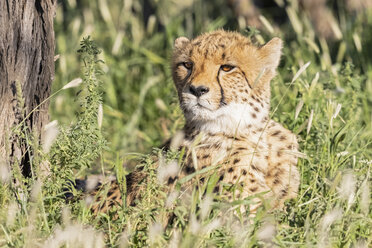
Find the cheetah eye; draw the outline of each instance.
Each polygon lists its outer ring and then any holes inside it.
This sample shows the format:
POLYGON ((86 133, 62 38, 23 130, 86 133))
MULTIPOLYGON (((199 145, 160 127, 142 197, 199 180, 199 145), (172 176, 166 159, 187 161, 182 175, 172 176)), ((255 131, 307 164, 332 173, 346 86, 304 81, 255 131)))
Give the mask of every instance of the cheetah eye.
POLYGON ((224 72, 228 72, 235 68, 235 66, 229 65, 221 65, 220 70, 221 68, 224 72))
POLYGON ((192 69, 193 65, 193 63, 191 62, 183 62, 182 64, 185 68, 189 70, 192 69))

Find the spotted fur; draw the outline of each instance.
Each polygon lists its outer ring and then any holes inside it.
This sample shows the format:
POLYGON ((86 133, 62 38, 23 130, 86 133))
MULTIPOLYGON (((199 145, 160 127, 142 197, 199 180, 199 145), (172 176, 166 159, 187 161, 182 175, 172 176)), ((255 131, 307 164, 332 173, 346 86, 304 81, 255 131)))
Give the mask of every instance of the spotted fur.
MULTIPOLYGON (((220 174, 224 176, 221 181, 231 184, 244 184, 240 197, 245 197, 258 193, 268 191, 267 197, 272 196, 277 200, 274 206, 281 206, 284 200, 295 197, 297 193, 299 182, 296 153, 298 147, 295 135, 276 122, 269 119, 270 99, 270 81, 275 75, 275 71, 280 59, 282 43, 280 39, 275 38, 262 47, 257 47, 252 44, 249 39, 235 32, 228 32, 220 30, 202 35, 191 41, 183 37, 176 39, 172 62, 173 77, 177 90, 181 107, 186 119, 184 147, 195 150, 198 158, 197 169, 216 164, 221 163, 220 174), (204 145, 197 148, 192 147, 196 137, 203 136, 199 142, 204 145), (204 94, 195 94, 192 88, 199 89, 204 89, 204 94), (192 63, 192 68, 186 68, 184 63, 192 63), (224 65, 230 66, 231 70, 225 71, 224 65), (206 153, 208 158, 203 159, 206 153)), ((186 167, 195 167, 190 159, 186 167)))
MULTIPOLYGON (((167 181, 170 185, 174 183, 176 179, 212 165, 220 165, 217 170, 220 175, 220 181, 215 189, 215 193, 222 192, 220 184, 240 185, 234 193, 226 196, 231 199, 232 195, 242 198, 266 191, 265 197, 275 199, 272 206, 280 208, 285 200, 296 196, 299 184, 299 174, 296 166, 297 162, 296 154, 298 147, 295 135, 281 125, 270 119, 269 113, 270 107, 270 81, 275 75, 281 56, 282 41, 278 38, 274 38, 263 46, 258 47, 252 44, 248 38, 237 33, 220 30, 201 35, 193 40, 182 37, 176 39, 172 59, 172 73, 179 99, 186 121, 184 129, 184 137, 180 146, 186 149, 185 163, 178 176, 167 181), (193 159, 192 153, 195 153, 197 160, 193 159)), ((136 185, 137 181, 132 179, 132 184, 128 184, 128 191, 131 196, 127 204, 140 195, 136 185)), ((135 174, 141 172, 134 172, 128 177, 137 178, 135 174)))

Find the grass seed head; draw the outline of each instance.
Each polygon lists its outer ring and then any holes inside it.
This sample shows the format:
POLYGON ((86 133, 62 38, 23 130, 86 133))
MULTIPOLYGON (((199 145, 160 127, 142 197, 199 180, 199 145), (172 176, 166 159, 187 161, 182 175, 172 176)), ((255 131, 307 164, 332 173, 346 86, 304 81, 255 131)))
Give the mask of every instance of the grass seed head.
POLYGON ((32 187, 31 194, 31 201, 32 201, 36 202, 40 196, 42 188, 42 182, 39 180, 37 180, 32 187))
POLYGON ((162 184, 166 183, 169 178, 173 178, 178 175, 180 168, 177 162, 177 161, 174 160, 164 165, 164 163, 160 165, 159 164, 158 170, 157 177, 160 183, 162 184))
POLYGON ((202 220, 206 219, 208 216, 210 212, 212 203, 213 203, 213 197, 209 195, 207 195, 202 201, 200 205, 201 212, 201 216, 202 220))
POLYGON ((169 244, 168 248, 176 248, 180 247, 181 236, 181 232, 177 229, 173 231, 173 234, 169 243, 169 244))
POLYGON ((64 90, 70 88, 78 87, 83 81, 81 78, 76 78, 74 79, 65 85, 62 89, 64 90))
POLYGON ((163 228, 161 224, 157 222, 154 222, 149 228, 148 235, 150 243, 153 244, 157 242, 161 236, 163 232, 163 228))
POLYGON ((48 160, 44 160, 40 162, 40 173, 42 178, 46 178, 50 176, 51 172, 50 166, 50 162, 48 160))
POLYGON ((350 153, 347 151, 343 151, 338 153, 337 152, 336 157, 342 157, 347 155, 348 154, 350 153))
POLYGON ((181 145, 185 135, 183 131, 178 131, 173 137, 171 141, 170 148, 172 150, 177 150, 181 145))
POLYGON ((62 223, 66 226, 70 225, 71 223, 71 213, 69 208, 67 207, 63 207, 62 212, 62 223))
POLYGON ((11 174, 10 168, 9 167, 5 162, 0 160, 0 182, 5 184, 6 183, 10 182, 11 174))
POLYGON ((168 108, 167 107, 163 100, 159 98, 158 97, 155 101, 155 105, 156 105, 158 109, 163 110, 161 111, 166 112, 168 108))
POLYGON ((84 198, 84 202, 86 206, 86 207, 90 207, 93 203, 94 201, 94 197, 90 195, 88 195, 88 196, 84 198))
POLYGON ((336 109, 333 116, 334 119, 337 117, 341 109, 342 105, 341 104, 337 104, 336 109))
POLYGON ((296 107, 295 114, 295 120, 297 119, 300 112, 304 104, 304 101, 301 99, 297 105, 296 107))
POLYGON ((320 232, 322 234, 326 235, 327 231, 331 225, 342 217, 342 210, 338 208, 336 208, 332 210, 324 215, 321 221, 320 232))
POLYGON ((314 115, 314 109, 312 109, 308 120, 307 127, 307 136, 310 132, 311 128, 314 115))
POLYGON ((177 191, 172 191, 168 196, 166 200, 165 205, 167 208, 171 207, 173 204, 177 199, 179 195, 179 192, 177 191))
POLYGON ((369 183, 366 178, 366 180, 362 183, 361 188, 360 205, 362 213, 366 215, 367 216, 369 212, 370 200, 370 187, 369 183))
POLYGON ((97 119, 98 126, 101 130, 103 118, 103 110, 102 103, 100 103, 98 107, 98 110, 97 119))
POLYGON ((190 231, 192 234, 197 235, 198 235, 199 232, 201 228, 201 225, 197 219, 195 215, 196 214, 191 214, 190 217, 189 225, 190 231))
POLYGON ((8 206, 7 211, 6 226, 8 227, 12 227, 15 222, 17 214, 18 212, 19 214, 20 209, 17 203, 12 201, 8 206))
POLYGON ((342 210, 338 208, 336 208, 325 214, 321 220, 320 225, 318 231, 318 247, 328 247, 329 245, 329 240, 328 242, 329 236, 329 230, 332 224, 342 218, 342 210))
POLYGON ((270 242, 275 237, 276 233, 276 227, 271 223, 266 223, 258 230, 257 234, 257 238, 262 241, 266 242, 270 242))
POLYGON ((209 234, 213 231, 217 229, 222 226, 222 222, 220 218, 215 218, 217 219, 213 219, 210 223, 203 227, 202 232, 203 233, 208 235, 209 234))
POLYGON ((97 186, 99 182, 99 178, 94 176, 90 177, 89 176, 87 180, 86 181, 86 191, 89 192, 93 191, 97 186))
POLYGON ((347 201, 348 207, 354 202, 355 198, 356 181, 354 176, 351 172, 347 172, 343 177, 341 181, 340 188, 339 186, 338 192, 341 198, 347 201))
POLYGON ((70 225, 65 227, 64 229, 58 228, 54 232, 45 243, 43 246, 45 248, 58 248, 63 246, 70 247, 99 248, 104 247, 104 243, 102 234, 98 233, 92 228, 88 227, 84 227, 78 224, 73 224, 75 225, 70 225))
POLYGON ((124 231, 121 235, 119 239, 119 247, 121 248, 125 248, 129 247, 129 240, 130 236, 128 234, 126 230, 124 230, 124 231))
POLYGON ((58 125, 58 121, 54 120, 46 125, 44 129, 45 133, 44 136, 43 145, 42 145, 44 154, 45 153, 49 153, 50 149, 57 137, 59 132, 58 125))
POLYGON ((369 247, 367 242, 364 240, 359 240, 355 242, 352 247, 355 248, 367 248, 369 247))

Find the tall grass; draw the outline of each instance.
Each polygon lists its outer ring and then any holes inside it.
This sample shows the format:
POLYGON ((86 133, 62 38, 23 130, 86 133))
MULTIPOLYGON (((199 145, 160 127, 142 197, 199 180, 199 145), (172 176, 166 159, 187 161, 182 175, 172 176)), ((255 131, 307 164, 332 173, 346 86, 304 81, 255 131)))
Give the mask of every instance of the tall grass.
MULTIPOLYGON (((30 141, 31 147, 39 157, 35 161, 36 174, 22 186, 23 198, 19 196, 14 180, 20 177, 6 159, 0 162, 0 245, 14 247, 103 247, 151 246, 156 247, 252 247, 272 245, 282 247, 369 247, 372 242, 371 174, 372 154, 372 62, 370 58, 372 37, 372 11, 367 10, 356 15, 346 15, 343 7, 334 12, 339 16, 338 28, 341 32, 341 40, 331 41, 318 37, 305 13, 295 3, 286 8, 289 18, 287 23, 280 26, 273 22, 269 13, 263 12, 264 29, 259 31, 250 28, 248 35, 259 44, 275 36, 281 37, 285 43, 278 75, 272 82, 272 118, 297 133, 301 152, 306 155, 298 163, 301 176, 301 185, 298 197, 286 203, 285 211, 270 212, 263 206, 254 218, 238 211, 242 205, 249 205, 250 199, 226 202, 221 195, 209 193, 214 180, 213 174, 187 195, 175 189, 167 196, 153 160, 159 160, 159 151, 154 149, 176 133, 184 123, 171 80, 169 61, 173 40, 180 35, 193 37, 202 32, 222 28, 244 31, 241 19, 234 17, 224 1, 170 1, 132 1, 106 0, 84 1, 68 0, 61 3, 57 11, 55 27, 58 58, 56 65, 54 92, 50 109, 52 119, 70 128, 55 130, 55 122, 46 128, 55 142, 39 147, 30 141), (64 192, 73 178, 98 173, 117 176, 121 185, 125 185, 125 176, 130 165, 140 165, 148 176, 143 183, 142 197, 134 207, 117 207, 106 213, 93 217, 88 207, 92 199, 72 190, 76 201, 65 202, 64 192), (78 55, 79 42, 89 34, 103 51, 99 55, 97 47, 78 55), (67 82, 81 77, 84 81, 76 80, 71 84, 82 83, 78 88, 65 87, 67 82)), ((171 152, 160 158, 164 166, 172 166, 183 157, 179 152, 171 152)))

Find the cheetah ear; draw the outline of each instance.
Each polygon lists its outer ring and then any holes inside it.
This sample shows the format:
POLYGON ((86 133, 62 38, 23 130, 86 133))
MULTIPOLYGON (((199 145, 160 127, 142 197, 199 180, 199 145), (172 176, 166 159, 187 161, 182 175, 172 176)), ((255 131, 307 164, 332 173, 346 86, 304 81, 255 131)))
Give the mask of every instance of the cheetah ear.
POLYGON ((182 36, 178 38, 177 38, 174 43, 174 48, 177 49, 183 48, 184 46, 190 42, 191 41, 187 38, 182 36))
POLYGON ((262 47, 260 48, 261 56, 264 66, 268 69, 275 70, 279 64, 281 55, 282 43, 283 43, 281 39, 276 37, 272 39, 262 47))

